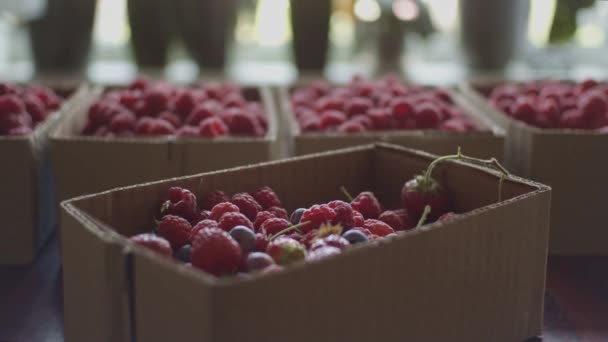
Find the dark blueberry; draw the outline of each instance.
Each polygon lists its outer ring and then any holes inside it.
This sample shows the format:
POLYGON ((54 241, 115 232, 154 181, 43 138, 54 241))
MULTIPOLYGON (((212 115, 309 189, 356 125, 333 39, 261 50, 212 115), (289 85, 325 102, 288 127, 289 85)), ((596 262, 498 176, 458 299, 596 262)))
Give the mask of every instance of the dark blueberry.
POLYGON ((255 248, 256 241, 256 237, 254 231, 249 228, 245 226, 239 225, 231 229, 229 233, 239 244, 243 252, 246 253, 253 251, 255 248))
POLYGON ((268 254, 260 252, 253 252, 248 255, 247 260, 247 265, 249 272, 253 272, 262 270, 270 266, 275 264, 273 259, 268 254))
POLYGON ((191 245, 184 245, 177 251, 175 255, 177 259, 181 261, 186 263, 190 263, 191 261, 191 257, 192 249, 191 245))
POLYGON ((299 224, 302 216, 305 210, 307 209, 303 208, 298 208, 300 209, 296 209, 291 215, 290 218, 290 222, 294 225, 299 224))
POLYGON ((365 234, 358 230, 350 230, 341 235, 351 244, 355 244, 365 242, 369 241, 368 240, 367 236, 365 234))

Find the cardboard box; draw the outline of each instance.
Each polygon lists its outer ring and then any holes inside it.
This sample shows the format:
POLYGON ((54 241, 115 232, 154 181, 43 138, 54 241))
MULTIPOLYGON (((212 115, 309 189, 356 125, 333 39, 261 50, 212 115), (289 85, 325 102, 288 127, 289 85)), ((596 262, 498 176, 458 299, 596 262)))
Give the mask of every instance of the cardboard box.
POLYGON ((39 249, 54 229, 57 222, 56 218, 57 214, 54 188, 52 180, 50 161, 48 154, 48 132, 57 122, 61 112, 67 110, 71 104, 85 93, 84 88, 79 89, 75 86, 50 86, 66 99, 61 108, 48 116, 47 120, 37 126, 31 135, 15 137, 9 136, 0 136, 0 154, 4 161, 0 174, 0 216, 3 222, 0 228, 0 265, 9 265, 26 264, 32 262, 35 258, 39 249))
POLYGON ((347 134, 336 132, 302 132, 294 116, 290 99, 291 90, 296 88, 278 88, 278 98, 281 114, 287 128, 291 134, 291 150, 294 155, 300 155, 319 152, 377 142, 385 142, 422 150, 442 155, 455 153, 459 145, 466 154, 482 158, 496 157, 499 161, 502 157, 504 141, 504 133, 503 129, 494 124, 469 105, 458 92, 451 90, 450 94, 455 101, 481 129, 480 131, 468 132, 451 132, 436 130, 401 130, 354 133, 347 134))
POLYGON ((269 127, 267 135, 261 138, 245 137, 223 137, 214 139, 163 137, 108 138, 79 135, 86 122, 89 105, 103 94, 103 89, 97 88, 85 99, 68 111, 62 121, 51 133, 52 156, 55 167, 55 173, 59 199, 63 200, 88 193, 94 193, 116 187, 247 164, 274 159, 277 137, 276 111, 270 90, 266 88, 246 88, 243 93, 247 99, 261 101, 268 115, 269 127))
POLYGON ((250 278, 213 278, 201 271, 187 267, 132 244, 124 237, 151 230, 154 217, 169 186, 182 186, 193 190, 199 197, 214 189, 222 189, 230 193, 253 190, 263 185, 273 186, 288 210, 343 197, 338 187, 345 186, 354 193, 364 190, 373 190, 387 207, 398 207, 400 189, 405 180, 424 169, 434 159, 431 155, 392 145, 379 144, 359 147, 129 187, 63 202, 62 236, 63 240, 65 333, 67 341, 151 341, 188 340, 233 342, 258 341, 518 341, 541 334, 550 198, 550 188, 515 177, 505 179, 502 202, 496 204, 499 175, 486 169, 457 162, 449 162, 439 166, 435 175, 450 191, 456 212, 465 212, 460 218, 346 250, 341 255, 312 264, 298 264, 278 273, 250 278))
POLYGON ((489 91, 500 82, 485 81, 473 84, 462 85, 462 92, 490 118, 506 130, 505 165, 510 171, 518 175, 550 185, 554 190, 551 219, 550 254, 559 255, 608 255, 608 232, 606 228, 608 220, 608 192, 604 191, 608 188, 608 164, 602 159, 608 149, 608 135, 582 130, 556 129, 540 129, 513 119, 490 105, 486 99, 489 91))

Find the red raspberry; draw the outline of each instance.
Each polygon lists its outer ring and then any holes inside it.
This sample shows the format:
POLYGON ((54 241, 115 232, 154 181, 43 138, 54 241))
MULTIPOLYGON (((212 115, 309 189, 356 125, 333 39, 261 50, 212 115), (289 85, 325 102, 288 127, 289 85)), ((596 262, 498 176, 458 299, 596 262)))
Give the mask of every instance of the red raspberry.
POLYGON ((273 213, 266 211, 259 211, 254 222, 254 229, 256 232, 259 231, 263 223, 267 220, 272 218, 276 218, 276 217, 273 213))
POLYGON ((368 117, 371 119, 374 129, 379 130, 386 130, 393 129, 397 126, 390 113, 387 109, 379 108, 375 108, 368 111, 368 117))
POLYGON ((186 125, 181 127, 176 131, 176 136, 183 137, 198 137, 199 135, 199 128, 195 126, 186 125))
POLYGON ((23 102, 27 111, 31 116, 34 123, 42 122, 46 119, 47 113, 42 102, 35 96, 31 94, 28 94, 23 97, 23 102))
POLYGON ((363 227, 369 230, 372 234, 380 236, 385 236, 387 235, 396 232, 389 225, 381 221, 373 219, 366 219, 363 227))
POLYGON ((338 126, 337 131, 343 133, 354 133, 363 132, 367 130, 361 123, 351 120, 349 120, 338 126))
POLYGON ((453 101, 450 94, 449 93, 446 89, 438 88, 434 90, 434 97, 445 103, 449 104, 453 103, 453 101))
POLYGON ((283 208, 279 207, 270 207, 272 208, 268 208, 267 211, 275 215, 276 217, 284 219, 289 219, 287 211, 283 208))
POLYGON ((327 204, 331 208, 335 211, 336 215, 332 222, 335 225, 340 225, 343 229, 344 232, 354 226, 353 210, 350 204, 342 201, 333 201, 327 204))
POLYGON ((226 213, 231 212, 236 212, 236 213, 240 212, 239 207, 232 203, 228 202, 223 202, 215 205, 211 210, 210 219, 217 221, 219 221, 222 216, 226 213))
POLYGON ((590 128, 598 128, 607 124, 606 119, 606 113, 608 113, 608 99, 602 92, 593 90, 584 94, 579 101, 578 107, 585 121, 589 123, 590 128))
POLYGON ((211 212, 208 210, 202 210, 204 211, 199 211, 191 221, 192 224, 195 224, 203 220, 208 219, 210 218, 211 212))
POLYGON ((218 222, 219 227, 225 230, 225 231, 229 231, 236 226, 240 225, 245 226, 253 230, 253 224, 246 216, 241 213, 235 212, 228 212, 223 215, 218 222))
POLYGON ((365 130, 373 128, 373 124, 370 118, 364 115, 356 115, 349 120, 350 122, 354 122, 358 123, 362 125, 367 129, 365 130))
POLYGON ((560 118, 560 121, 558 125, 560 128, 581 129, 585 127, 585 121, 581 111, 575 109, 569 109, 564 112, 560 118))
POLYGON ((252 196, 247 193, 237 193, 231 198, 231 203, 235 204, 246 217, 251 220, 255 220, 258 212, 262 211, 262 207, 258 203, 252 196))
POLYGON ((195 237, 199 230, 204 229, 215 228, 219 228, 218 223, 214 220, 208 219, 204 219, 193 226, 190 236, 190 240, 193 241, 194 237, 195 237))
POLYGON ((149 85, 149 80, 146 78, 142 76, 139 76, 133 80, 128 86, 128 89, 136 89, 141 90, 146 89, 149 85))
POLYGON ((172 257, 173 251, 169 242, 165 239, 161 237, 154 234, 148 233, 144 233, 132 237, 129 239, 137 244, 147 248, 167 257, 172 257))
POLYGON ((440 122, 441 118, 438 107, 431 103, 426 102, 420 104, 415 107, 415 112, 414 116, 416 121, 417 126, 420 128, 437 128, 440 122))
POLYGON ((363 227, 364 221, 365 219, 361 213, 355 210, 353 210, 353 223, 354 227, 363 227))
POLYGON ((241 261, 242 253, 239 244, 226 232, 216 228, 201 229, 195 237, 192 247, 192 265, 214 275, 219 276, 232 274, 237 272, 241 261))
POLYGON ((224 136, 228 134, 228 128, 224 122, 220 119, 216 117, 212 117, 205 119, 200 123, 199 130, 199 136, 214 138, 212 137, 224 136))
POLYGON ((458 132, 464 132, 468 131, 466 126, 465 121, 459 118, 453 118, 447 120, 443 122, 439 125, 439 129, 447 131, 458 132))
POLYGON ((165 120, 161 119, 156 119, 150 122, 149 133, 151 135, 172 135, 174 134, 176 130, 174 126, 172 124, 165 120))
POLYGON ((301 129, 305 132, 320 131, 322 128, 320 119, 317 117, 307 117, 299 121, 301 129))
POLYGON ((323 112, 320 116, 321 126, 321 127, 326 128, 331 127, 338 126, 345 122, 347 118, 342 112, 335 110, 328 110, 323 112))
POLYGON ((256 238, 255 251, 261 252, 265 252, 267 248, 269 242, 267 237, 263 234, 260 233, 256 233, 256 238))
POLYGON ((229 202, 230 198, 229 197, 225 192, 219 190, 215 190, 207 194, 205 198, 202 203, 202 208, 206 210, 210 210, 216 205, 220 203, 227 202, 229 202))
POLYGON ((339 235, 333 234, 318 240, 314 243, 312 245, 310 249, 313 250, 320 248, 324 246, 330 246, 335 247, 342 250, 350 246, 350 242, 339 235))
POLYGON ((409 215, 407 211, 402 209, 392 211, 388 210, 384 212, 379 216, 379 220, 387 224, 397 231, 407 230, 415 227, 417 223, 414 218, 409 215))
POLYGON ((191 125, 198 125, 204 120, 208 118, 215 117, 219 117, 219 114, 222 109, 221 105, 217 102, 213 101, 207 101, 209 102, 202 103, 195 106, 186 119, 184 123, 191 125))
POLYGON ((5 114, 22 113, 26 111, 26 108, 22 100, 18 96, 14 95, 0 95, 0 114, 5 114))
POLYGON ((190 242, 190 236, 192 229, 190 222, 183 218, 178 216, 171 215, 167 215, 162 218, 158 226, 158 234, 168 240, 171 245, 175 250, 190 242))
POLYGON ((344 106, 344 101, 340 97, 334 96, 329 95, 318 99, 313 106, 317 112, 322 112, 330 110, 342 111, 344 106))
POLYGON ((119 97, 119 103, 127 108, 131 109, 135 108, 135 107, 141 98, 141 92, 137 90, 125 90, 120 92, 119 97))
POLYGON ((262 207, 265 210, 271 207, 281 207, 282 205, 280 200, 277 194, 269 187, 266 186, 261 188, 257 191, 252 194, 253 197, 262 207))
POLYGON ((533 123, 535 119, 536 113, 533 100, 527 97, 519 97, 512 106, 511 111, 513 117, 521 121, 528 123, 533 123))
POLYGON ((225 107, 228 108, 241 108, 243 107, 248 103, 240 93, 230 93, 232 94, 228 94, 222 98, 222 102, 225 107))
POLYGON ((154 119, 150 117, 142 117, 138 119, 134 129, 135 133, 141 135, 146 135, 150 134, 150 129, 155 120, 156 119, 154 119))
POLYGON ((263 131, 254 115, 248 113, 241 109, 233 108, 232 110, 230 122, 228 124, 230 133, 236 135, 249 135, 258 136, 262 135, 262 131, 263 131))
POLYGON ((537 113, 535 122, 537 127, 547 128, 551 128, 556 127, 559 121, 560 116, 559 107, 556 101, 551 99, 546 99, 537 104, 537 113))
POLYGON ((189 190, 178 187, 171 187, 168 191, 168 200, 163 205, 161 209, 161 215, 173 215, 180 216, 188 220, 193 219, 198 212, 196 196, 189 190))
POLYGON ((381 206, 378 200, 372 192, 361 192, 351 203, 351 207, 362 214, 364 218, 369 219, 377 219, 381 212, 381 206))
POLYGON ((12 113, 8 114, 0 115, 0 133, 6 133, 14 129, 22 127, 32 127, 32 123, 31 118, 28 113, 12 113))
POLYGON ((192 111, 195 105, 195 100, 191 92, 186 90, 178 94, 175 100, 175 110, 183 117, 188 116, 192 111))
POLYGON ((145 102, 145 106, 148 113, 152 115, 160 112, 164 110, 168 109, 169 101, 169 97, 165 90, 158 87, 153 88, 144 90, 143 97, 145 102))
POLYGON ((587 79, 575 85, 574 90, 575 94, 579 96, 598 85, 598 82, 592 79, 587 79))
POLYGON ((300 221, 301 223, 306 222, 310 222, 299 229, 305 234, 315 229, 318 229, 322 224, 327 223, 331 223, 336 216, 336 212, 327 205, 323 204, 319 205, 314 205, 305 211, 304 212, 300 221))
POLYGON ((401 97, 402 98, 396 98, 392 100, 390 105, 392 117, 396 119, 401 120, 413 117, 414 113, 414 109, 412 104, 405 98, 401 97))
POLYGON ((267 235, 270 236, 274 235, 291 226, 291 224, 288 220, 280 218, 271 218, 269 219, 268 219, 261 225, 260 230, 267 235))
POLYGON ((168 111, 164 111, 159 114, 158 118, 166 121, 172 124, 176 128, 181 126, 182 125, 181 120, 175 113, 168 111))
POLYGON ((350 117, 360 114, 366 114, 370 108, 372 108, 373 104, 371 100, 367 98, 359 97, 355 97, 346 101, 344 108, 346 114, 350 117))
POLYGON ((268 244, 266 251, 266 253, 272 257, 277 264, 282 265, 287 265, 299 261, 303 260, 306 256, 306 250, 304 246, 300 243, 292 238, 281 236, 268 244))
POLYGON ((125 111, 114 116, 110 122, 109 129, 112 133, 117 133, 125 131, 131 131, 135 127, 136 121, 136 117, 131 112, 125 111))

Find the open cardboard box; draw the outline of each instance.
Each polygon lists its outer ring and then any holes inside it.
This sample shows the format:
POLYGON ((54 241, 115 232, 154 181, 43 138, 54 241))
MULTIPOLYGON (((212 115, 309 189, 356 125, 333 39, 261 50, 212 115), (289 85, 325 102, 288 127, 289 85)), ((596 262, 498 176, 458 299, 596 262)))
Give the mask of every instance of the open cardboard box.
POLYGON ((518 175, 550 185, 554 190, 551 219, 550 254, 561 255, 608 255, 608 231, 604 222, 608 222, 608 177, 608 163, 602 159, 608 149, 608 134, 602 134, 587 130, 559 129, 540 129, 514 119, 490 105, 486 98, 494 87, 505 82, 488 80, 461 85, 463 93, 490 118, 506 130, 505 165, 510 171, 518 175))
POLYGON ((0 136, 0 154, 6 164, 0 171, 0 216, 3 222, 0 228, 0 265, 7 265, 25 264, 32 262, 35 258, 39 249, 54 230, 57 216, 55 195, 48 152, 48 133, 57 122, 62 112, 66 110, 86 92, 85 88, 74 84, 46 84, 65 99, 60 109, 49 115, 46 121, 37 126, 31 135, 15 137, 5 136, 0 136))
POLYGON ((481 158, 487 158, 494 157, 502 161, 504 139, 504 130, 483 116, 473 107, 468 104, 458 92, 448 88, 454 101, 480 129, 479 131, 465 132, 452 132, 436 130, 408 130, 374 131, 348 134, 337 132, 302 132, 295 118, 291 105, 290 96, 292 91, 303 84, 290 88, 284 87, 278 88, 277 98, 284 126, 291 134, 290 142, 292 154, 297 155, 307 154, 377 142, 386 142, 423 150, 442 155, 454 153, 460 145, 466 154, 481 158))
POLYGON ((404 181, 425 169, 433 159, 432 155, 392 145, 379 144, 347 149, 128 187, 63 202, 62 235, 64 287, 65 335, 67 341, 189 341, 354 341, 517 341, 541 334, 550 198, 550 188, 515 177, 505 179, 502 202, 496 204, 499 175, 490 170, 458 162, 441 163, 434 174, 451 192, 454 210, 465 214, 449 222, 437 223, 347 250, 340 255, 315 263, 297 264, 281 272, 250 278, 214 278, 201 271, 180 264, 132 244, 125 237, 151 230, 163 197, 170 186, 181 186, 192 190, 200 197, 213 189, 222 189, 230 193, 253 190, 267 184, 275 190, 288 210, 342 197, 339 187, 344 186, 353 192, 373 190, 387 207, 398 207, 400 190, 404 181))
POLYGON ((84 136, 79 134, 86 123, 89 106, 102 95, 104 89, 96 88, 84 99, 66 113, 62 121, 51 133, 50 137, 59 199, 63 200, 84 194, 98 192, 116 187, 207 171, 270 160, 275 158, 277 145, 277 128, 276 111, 271 92, 268 88, 243 88, 245 99, 261 101, 268 116, 269 126, 266 137, 222 137, 213 139, 195 138, 178 138, 170 136, 158 137, 115 137, 109 138, 90 136, 84 136))

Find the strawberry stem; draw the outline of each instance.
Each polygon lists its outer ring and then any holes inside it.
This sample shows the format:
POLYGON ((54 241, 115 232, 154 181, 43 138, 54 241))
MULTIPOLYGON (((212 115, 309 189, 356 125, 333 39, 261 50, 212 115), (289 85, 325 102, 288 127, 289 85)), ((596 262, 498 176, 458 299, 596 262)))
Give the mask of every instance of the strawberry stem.
POLYGON ((284 229, 281 231, 275 234, 269 238, 269 241, 272 241, 278 237, 287 233, 294 230, 298 230, 298 228, 310 223, 310 221, 305 221, 307 222, 300 222, 300 223, 289 227, 284 229))
POLYGON ((350 202, 352 202, 354 198, 352 196, 344 186, 341 186, 340 189, 345 196, 349 201, 350 202))
POLYGON ((431 209, 430 205, 426 205, 422 214, 417 224, 416 228, 418 228, 424 225, 424 224, 427 219, 427 218, 431 211, 431 209))

